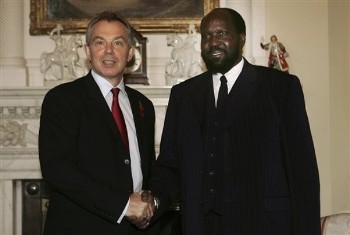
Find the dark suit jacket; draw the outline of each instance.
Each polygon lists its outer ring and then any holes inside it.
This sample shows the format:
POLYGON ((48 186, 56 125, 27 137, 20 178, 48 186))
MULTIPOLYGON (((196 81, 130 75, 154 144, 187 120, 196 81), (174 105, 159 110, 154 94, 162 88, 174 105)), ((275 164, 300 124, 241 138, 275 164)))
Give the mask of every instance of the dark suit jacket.
MULTIPOLYGON (((289 74, 259 66, 254 66, 245 61, 243 69, 229 94, 226 111, 218 121, 222 134, 223 162, 221 172, 222 177, 221 200, 223 210, 224 234, 231 235, 320 235, 319 178, 314 148, 305 107, 302 89, 297 77, 289 74)), ((207 146, 210 111, 215 104, 212 81, 212 76, 208 71, 172 88, 161 141, 160 152, 150 186, 153 193, 159 196, 162 208, 158 210, 160 214, 179 193, 183 229, 184 235, 203 234, 203 222, 205 206, 203 205, 205 164, 210 154, 206 150, 207 146)))
MULTIPOLYGON (((39 155, 43 179, 48 183, 52 190, 44 234, 76 234, 105 234, 127 234, 131 227, 125 218, 117 225, 117 221, 125 207, 129 196, 133 189, 129 154, 124 146, 111 112, 98 86, 90 73, 88 75, 72 82, 60 85, 50 90, 45 97, 42 107, 39 136, 39 155)), ((137 133, 137 137, 141 156, 144 188, 148 187, 147 183, 151 173, 151 167, 155 160, 154 141, 154 132, 155 116, 153 104, 146 97, 136 90, 126 87, 132 110, 137 133)))

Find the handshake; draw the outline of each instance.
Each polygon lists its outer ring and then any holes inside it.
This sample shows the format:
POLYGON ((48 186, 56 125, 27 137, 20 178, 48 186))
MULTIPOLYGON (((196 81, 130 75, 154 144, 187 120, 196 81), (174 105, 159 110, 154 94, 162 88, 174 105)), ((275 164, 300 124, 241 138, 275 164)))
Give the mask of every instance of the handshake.
POLYGON ((140 229, 145 229, 150 223, 150 221, 153 216, 159 205, 159 200, 152 195, 151 192, 152 191, 148 191, 144 190, 146 191, 136 192, 132 193, 129 198, 130 200, 129 205, 127 211, 125 215, 127 219, 128 220, 140 229))

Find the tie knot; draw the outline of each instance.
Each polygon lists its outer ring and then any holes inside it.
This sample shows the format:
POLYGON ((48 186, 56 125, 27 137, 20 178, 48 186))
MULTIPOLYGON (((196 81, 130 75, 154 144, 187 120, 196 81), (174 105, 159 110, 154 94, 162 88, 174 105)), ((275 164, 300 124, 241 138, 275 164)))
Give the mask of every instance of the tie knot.
POLYGON ((120 89, 118 88, 112 88, 111 92, 112 91, 114 97, 118 97, 118 96, 120 89))
POLYGON ((221 82, 221 84, 226 84, 227 82, 227 80, 225 76, 221 76, 220 80, 221 82))

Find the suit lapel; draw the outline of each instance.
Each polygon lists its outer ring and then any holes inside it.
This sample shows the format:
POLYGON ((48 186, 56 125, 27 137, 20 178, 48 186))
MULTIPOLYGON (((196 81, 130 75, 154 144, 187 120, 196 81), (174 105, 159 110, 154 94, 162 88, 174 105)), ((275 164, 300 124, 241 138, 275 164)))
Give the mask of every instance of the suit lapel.
MULTIPOLYGON (((107 125, 115 137, 117 139, 123 143, 122 140, 123 141, 116 124, 112 114, 107 104, 105 99, 102 94, 98 86, 94 80, 90 72, 86 77, 86 82, 85 82, 88 94, 89 99, 88 101, 95 112, 100 115, 107 125)), ((126 153, 128 153, 127 152, 126 148, 123 148, 126 153)))
POLYGON ((229 94, 228 99, 226 104, 227 106, 228 112, 226 111, 223 117, 224 125, 228 126, 238 118, 244 108, 250 101, 257 88, 257 76, 253 66, 245 60, 243 68, 241 73, 238 77, 236 81, 229 94))
POLYGON ((213 89, 212 74, 208 72, 207 72, 202 75, 201 80, 199 80, 191 93, 192 93, 193 107, 194 109, 200 124, 202 131, 205 124, 206 125, 209 116, 211 116, 215 110, 215 101, 213 89))
POLYGON ((126 91, 128 95, 128 98, 130 103, 134 121, 137 137, 139 147, 141 158, 142 158, 144 152, 142 148, 143 145, 141 144, 143 133, 143 129, 141 112, 144 112, 143 105, 141 101, 134 95, 133 96, 133 91, 128 87, 126 87, 126 91))
MULTIPOLYGON (((215 106, 215 100, 213 88, 212 74, 209 72, 205 72, 207 73, 202 74, 200 78, 196 81, 196 85, 192 87, 191 91, 187 93, 191 93, 191 99, 188 100, 188 102, 193 102, 191 106, 194 110, 194 114, 198 122, 198 130, 200 134, 201 138, 201 142, 198 142, 198 145, 203 147, 202 151, 207 152, 206 148, 209 146, 203 143, 207 143, 208 133, 209 127, 215 116, 216 109, 215 106)), ((192 129, 196 127, 193 123, 192 129)), ((190 111, 186 114, 188 115, 190 111)), ((197 164, 201 164, 200 162, 197 164)))

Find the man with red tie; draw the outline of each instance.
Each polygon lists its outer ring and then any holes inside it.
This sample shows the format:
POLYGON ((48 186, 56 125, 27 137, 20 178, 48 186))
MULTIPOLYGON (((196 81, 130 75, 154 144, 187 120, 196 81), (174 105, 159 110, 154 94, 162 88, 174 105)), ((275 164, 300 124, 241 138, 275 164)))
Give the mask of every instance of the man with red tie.
POLYGON ((124 84, 123 75, 124 70, 131 60, 134 54, 134 40, 133 31, 128 22, 117 14, 112 12, 103 12, 91 21, 87 27, 85 51, 92 67, 91 71, 85 76, 74 81, 60 85, 50 90, 43 101, 39 137, 39 155, 43 179, 51 188, 50 202, 45 225, 44 235, 75 235, 79 234, 90 235, 102 234, 107 235, 126 234, 124 235, 150 234, 157 231, 157 225, 152 226, 140 232, 131 222, 137 223, 140 217, 145 224, 153 214, 154 209, 153 205, 142 201, 140 191, 148 187, 147 183, 151 173, 151 167, 155 161, 154 140, 154 134, 155 114, 152 102, 139 92, 129 87, 124 84))

